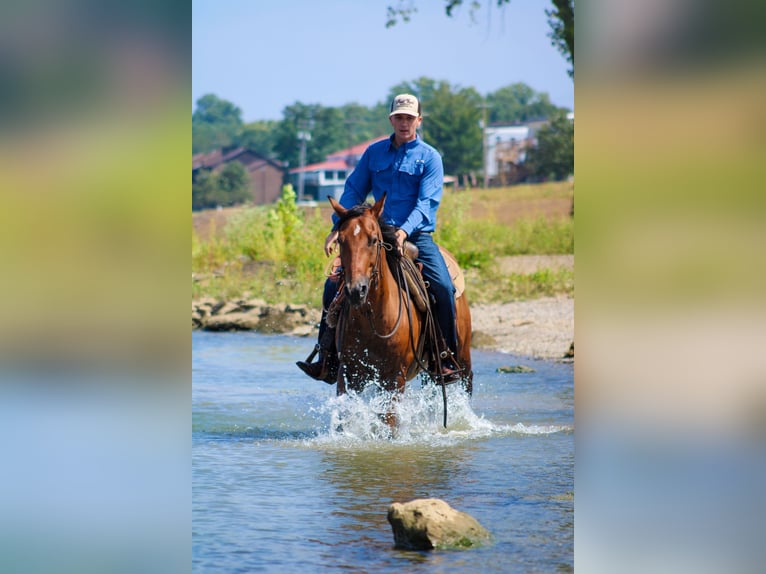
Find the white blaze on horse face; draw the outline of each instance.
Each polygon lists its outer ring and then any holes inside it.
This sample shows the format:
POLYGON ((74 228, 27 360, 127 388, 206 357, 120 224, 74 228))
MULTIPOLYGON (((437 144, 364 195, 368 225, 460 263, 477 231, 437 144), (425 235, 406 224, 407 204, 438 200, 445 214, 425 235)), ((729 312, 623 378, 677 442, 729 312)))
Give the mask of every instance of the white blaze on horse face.
POLYGON ((356 236, 361 232, 361 228, 359 224, 357 223, 354 228, 353 235, 356 236))

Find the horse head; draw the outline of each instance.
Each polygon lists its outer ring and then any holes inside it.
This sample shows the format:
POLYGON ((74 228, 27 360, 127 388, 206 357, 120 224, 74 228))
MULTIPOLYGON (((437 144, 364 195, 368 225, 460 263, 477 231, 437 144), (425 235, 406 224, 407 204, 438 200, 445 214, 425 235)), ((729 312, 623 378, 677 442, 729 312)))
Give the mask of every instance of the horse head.
POLYGON ((382 233, 378 220, 385 202, 385 193, 373 206, 362 205, 349 209, 344 208, 332 197, 328 198, 339 220, 337 229, 341 263, 343 268, 346 290, 350 303, 357 306, 366 302, 371 288, 380 270, 382 256, 381 251, 383 243, 382 233))

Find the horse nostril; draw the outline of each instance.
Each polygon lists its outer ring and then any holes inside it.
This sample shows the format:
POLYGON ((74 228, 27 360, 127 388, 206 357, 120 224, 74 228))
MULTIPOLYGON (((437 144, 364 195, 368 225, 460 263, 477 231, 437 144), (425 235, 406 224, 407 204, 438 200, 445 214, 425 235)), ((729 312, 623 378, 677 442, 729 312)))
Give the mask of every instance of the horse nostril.
POLYGON ((367 281, 361 280, 350 286, 347 286, 347 294, 349 295, 350 301, 354 304, 359 304, 365 301, 368 293, 368 285, 367 281))

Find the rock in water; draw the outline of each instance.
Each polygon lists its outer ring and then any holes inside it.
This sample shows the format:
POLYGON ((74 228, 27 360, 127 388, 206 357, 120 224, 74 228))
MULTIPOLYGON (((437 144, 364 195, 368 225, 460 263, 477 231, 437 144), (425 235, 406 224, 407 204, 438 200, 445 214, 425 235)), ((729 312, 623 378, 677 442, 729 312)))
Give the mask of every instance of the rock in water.
POLYGON ((528 366, 520 365, 515 365, 513 366, 502 366, 497 368, 495 372, 502 373, 532 373, 536 370, 528 366))
POLYGON ((478 546, 489 541, 492 536, 478 521, 468 514, 454 509, 445 501, 438 499, 417 499, 406 503, 393 503, 388 510, 387 518, 392 528, 396 548, 415 550, 434 549, 462 549, 478 546))

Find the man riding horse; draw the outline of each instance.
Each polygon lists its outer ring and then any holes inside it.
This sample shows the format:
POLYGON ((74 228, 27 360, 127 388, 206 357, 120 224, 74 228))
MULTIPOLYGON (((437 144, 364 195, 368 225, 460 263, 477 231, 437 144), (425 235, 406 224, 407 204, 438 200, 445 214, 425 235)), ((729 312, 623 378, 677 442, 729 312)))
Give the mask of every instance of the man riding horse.
MULTIPOLYGON (((443 179, 443 166, 440 154, 418 136, 417 129, 422 122, 421 104, 415 96, 408 94, 396 95, 391 103, 389 119, 394 131, 390 137, 369 146, 348 178, 339 204, 347 209, 363 203, 371 191, 377 202, 385 193, 387 197, 381 218, 383 222, 396 228, 396 247, 402 253, 405 240, 415 245, 418 250, 416 262, 422 265, 422 274, 432 297, 431 306, 441 332, 439 342, 441 372, 435 374, 445 382, 460 380, 462 373, 454 358, 457 352, 455 289, 446 264, 432 236, 436 226, 436 214, 442 197, 443 179)), ((334 330, 329 328, 326 321, 327 311, 338 292, 338 277, 329 277, 325 284, 323 299, 323 310, 318 343, 305 362, 300 360, 297 364, 308 376, 334 384, 337 375, 338 363, 337 353, 334 348, 334 330), (318 353, 317 362, 309 362, 318 353)), ((324 252, 330 256, 338 239, 338 215, 333 213, 334 227, 325 240, 324 252)))

